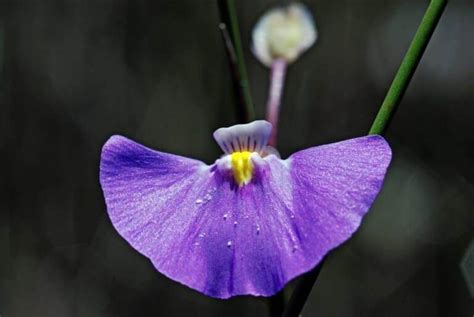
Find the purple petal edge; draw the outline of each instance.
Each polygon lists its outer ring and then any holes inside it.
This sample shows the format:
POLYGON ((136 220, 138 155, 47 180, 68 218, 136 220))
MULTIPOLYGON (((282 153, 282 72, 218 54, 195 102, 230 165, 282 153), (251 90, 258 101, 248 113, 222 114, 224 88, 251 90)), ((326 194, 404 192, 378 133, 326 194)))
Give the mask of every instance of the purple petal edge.
POLYGON ((299 224, 300 229, 308 232, 308 236, 312 235, 313 247, 307 251, 313 259, 310 269, 316 266, 329 251, 339 246, 351 237, 360 226, 363 216, 367 213, 382 187, 384 178, 392 156, 390 147, 383 137, 376 135, 370 135, 321 146, 314 147, 294 153, 291 157, 293 185, 295 189, 293 197, 296 203, 294 207, 299 210, 303 211, 304 217, 299 224))
POLYGON ((283 288, 288 281, 316 266, 325 254, 345 241, 354 233, 378 193, 391 158, 391 149, 381 136, 363 137, 307 149, 296 153, 284 161, 272 155, 266 157, 251 183, 238 190, 214 168, 196 160, 152 150, 123 137, 113 136, 103 147, 100 170, 100 179, 110 218, 117 231, 137 250, 150 259, 158 271, 172 279, 212 297, 223 298, 239 295, 271 296, 283 288))

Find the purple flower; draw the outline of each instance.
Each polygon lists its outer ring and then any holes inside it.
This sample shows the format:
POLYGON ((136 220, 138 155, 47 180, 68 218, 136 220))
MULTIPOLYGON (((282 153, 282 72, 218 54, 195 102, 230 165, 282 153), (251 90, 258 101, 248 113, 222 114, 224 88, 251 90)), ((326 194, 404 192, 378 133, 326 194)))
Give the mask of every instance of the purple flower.
POLYGON ((211 165, 193 159, 155 151, 120 136, 112 136, 103 147, 100 170, 100 178, 110 218, 117 231, 137 250, 150 259, 158 271, 172 279, 212 297, 223 298, 245 294, 269 296, 276 293, 291 279, 314 268, 328 252, 348 239, 357 229, 380 189, 391 158, 391 149, 382 137, 373 135, 311 148, 297 152, 285 160, 280 159, 276 151, 266 145, 271 131, 271 124, 265 121, 255 121, 251 123, 216 130, 213 136, 225 154, 211 165))

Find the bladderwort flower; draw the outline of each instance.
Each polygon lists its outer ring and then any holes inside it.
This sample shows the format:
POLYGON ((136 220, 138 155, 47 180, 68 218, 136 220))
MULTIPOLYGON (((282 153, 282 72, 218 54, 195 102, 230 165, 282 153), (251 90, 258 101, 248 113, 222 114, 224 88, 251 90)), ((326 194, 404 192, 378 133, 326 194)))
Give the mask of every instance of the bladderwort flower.
POLYGON ((150 259, 157 270, 168 277, 209 296, 221 298, 247 294, 259 296, 270 296, 279 291, 291 279, 314 268, 328 252, 348 239, 357 229, 381 188, 391 157, 391 149, 382 136, 373 135, 306 149, 295 153, 286 159, 281 159, 276 150, 266 145, 272 129, 270 122, 261 120, 216 130, 213 136, 225 154, 210 165, 194 159, 155 151, 121 136, 112 136, 103 147, 100 166, 100 179, 110 219, 118 232, 131 246, 150 259))
POLYGON ((312 16, 308 9, 301 3, 293 3, 286 6, 281 6, 271 9, 264 14, 255 25, 252 34, 252 50, 257 59, 263 64, 271 69, 269 90, 268 94, 266 119, 273 125, 273 130, 269 142, 270 145, 276 145, 278 123, 281 99, 284 85, 287 66, 297 60, 297 58, 314 44, 317 38, 317 30, 312 16))

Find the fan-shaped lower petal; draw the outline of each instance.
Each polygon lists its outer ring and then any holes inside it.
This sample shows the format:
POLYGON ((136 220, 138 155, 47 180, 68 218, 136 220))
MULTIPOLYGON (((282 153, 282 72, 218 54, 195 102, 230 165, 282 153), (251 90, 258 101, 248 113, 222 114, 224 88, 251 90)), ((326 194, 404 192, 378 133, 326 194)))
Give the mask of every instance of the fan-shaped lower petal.
POLYGON ((222 298, 245 294, 269 296, 280 290, 289 280, 313 268, 327 252, 349 238, 356 229, 379 191, 390 159, 390 149, 381 137, 366 137, 309 149, 296 153, 285 161, 273 155, 255 160, 254 176, 249 184, 239 187, 229 175, 224 175, 216 168, 195 160, 151 150, 122 137, 112 137, 103 148, 101 164, 101 182, 110 217, 118 232, 135 248, 150 259, 160 272, 177 281, 210 296, 222 298))

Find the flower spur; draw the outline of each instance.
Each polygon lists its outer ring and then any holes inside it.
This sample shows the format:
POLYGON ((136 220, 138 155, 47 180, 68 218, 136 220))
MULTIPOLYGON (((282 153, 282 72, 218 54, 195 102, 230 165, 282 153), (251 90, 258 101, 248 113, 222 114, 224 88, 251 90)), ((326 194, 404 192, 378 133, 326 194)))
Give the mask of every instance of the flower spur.
POLYGON ((225 154, 211 165, 193 159, 151 150, 122 136, 112 136, 103 147, 100 168, 100 178, 110 218, 118 233, 138 251, 150 259, 157 270, 172 279, 212 297, 223 298, 245 294, 267 296, 275 294, 291 279, 314 268, 328 252, 348 239, 357 229, 381 188, 386 171, 391 159, 391 149, 382 137, 373 135, 306 149, 295 153, 285 160, 280 159, 276 151, 266 145, 272 129, 271 124, 265 121, 255 121, 251 123, 215 130, 214 137, 225 154))

